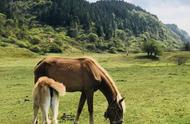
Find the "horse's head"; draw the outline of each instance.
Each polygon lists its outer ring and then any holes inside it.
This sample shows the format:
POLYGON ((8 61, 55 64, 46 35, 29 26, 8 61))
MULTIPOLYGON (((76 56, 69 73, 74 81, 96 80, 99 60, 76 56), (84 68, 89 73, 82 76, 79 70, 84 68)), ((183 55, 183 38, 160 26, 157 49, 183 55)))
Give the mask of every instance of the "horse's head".
POLYGON ((105 111, 104 117, 107 119, 108 118, 110 122, 110 124, 122 124, 123 122, 123 117, 125 109, 123 103, 124 105, 124 98, 120 99, 119 101, 115 100, 109 105, 106 112, 105 111))

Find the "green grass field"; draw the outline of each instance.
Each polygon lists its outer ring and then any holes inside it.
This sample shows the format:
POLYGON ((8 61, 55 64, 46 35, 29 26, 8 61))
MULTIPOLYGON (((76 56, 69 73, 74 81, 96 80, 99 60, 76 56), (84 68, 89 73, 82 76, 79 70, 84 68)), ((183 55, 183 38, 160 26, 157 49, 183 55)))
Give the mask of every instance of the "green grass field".
MULTIPOLYGON (((159 61, 155 61, 144 59, 137 59, 136 55, 133 54, 129 56, 122 54, 117 55, 109 54, 87 54, 87 56, 91 56, 97 60, 109 73, 113 78, 121 93, 125 98, 126 105, 125 124, 190 124, 190 64, 178 66, 172 61, 168 61, 166 58, 176 53, 168 53, 159 61)), ((31 57, 11 56, 1 57, 0 62, 0 124, 30 124, 32 120, 32 96, 31 96, 33 85, 33 68, 38 61, 45 56, 33 56, 31 57)), ((71 124, 71 121, 61 121, 60 117, 62 113, 75 114, 78 103, 80 93, 67 93, 65 97, 61 97, 59 112, 59 122, 62 124, 71 124)), ((107 103, 103 95, 99 91, 95 93, 94 107, 94 111, 95 124, 108 124, 109 122, 104 119, 103 114, 107 107, 107 103)), ((80 119, 80 124, 88 124, 88 113, 86 105, 80 119)), ((69 54, 57 55, 60 56, 69 57, 69 54)), ((190 55, 188 52, 184 54, 190 55)), ((77 57, 81 55, 73 55, 77 57)), ((48 55, 51 56, 58 56, 56 55, 48 55)))

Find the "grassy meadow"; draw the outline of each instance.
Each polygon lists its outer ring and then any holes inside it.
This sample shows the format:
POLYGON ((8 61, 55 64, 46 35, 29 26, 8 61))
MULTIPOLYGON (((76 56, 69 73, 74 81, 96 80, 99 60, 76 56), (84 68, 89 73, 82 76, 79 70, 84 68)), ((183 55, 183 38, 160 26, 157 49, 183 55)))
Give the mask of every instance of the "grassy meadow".
MULTIPOLYGON (((96 59, 109 73, 113 78, 121 93, 125 97, 126 107, 125 120, 124 124, 190 124, 190 63, 188 62, 184 65, 178 66, 171 58, 177 54, 184 54, 190 57, 190 53, 183 52, 185 53, 165 53, 163 57, 158 61, 139 58, 143 54, 130 54, 127 56, 124 54, 85 54, 85 56, 90 56, 96 59)), ((31 96, 33 85, 33 68, 38 61, 45 56, 30 55, 26 54, 10 55, 3 53, 0 60, 0 124, 30 124, 32 120, 32 96, 31 96)), ((71 114, 75 114, 77 107, 80 93, 78 91, 74 93, 68 93, 60 99, 59 116, 59 120, 60 124, 72 124, 72 121, 62 121, 60 118, 62 113, 71 114)), ((99 91, 95 93, 94 107, 94 111, 95 124, 108 124, 109 122, 103 118, 103 114, 107 107, 107 102, 103 95, 99 91)), ((80 119, 80 124, 88 124, 88 113, 86 105, 80 119)), ((67 57, 74 56, 72 57, 83 56, 81 55, 73 54, 64 53, 66 54, 52 55, 46 55, 49 56, 60 56, 67 57)))

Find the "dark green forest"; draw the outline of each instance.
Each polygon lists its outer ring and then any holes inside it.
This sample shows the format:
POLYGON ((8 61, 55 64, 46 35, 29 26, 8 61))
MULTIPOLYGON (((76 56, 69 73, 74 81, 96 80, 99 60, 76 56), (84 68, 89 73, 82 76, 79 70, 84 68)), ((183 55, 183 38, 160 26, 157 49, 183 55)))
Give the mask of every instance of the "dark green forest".
POLYGON ((48 52, 58 53, 66 51, 80 51, 103 52, 110 52, 112 53, 129 51, 134 52, 140 52, 143 50, 143 46, 146 42, 153 41, 164 49, 165 51, 178 50, 183 48, 185 43, 189 41, 187 33, 181 30, 176 26, 174 30, 179 30, 182 32, 175 32, 171 25, 165 25, 154 15, 146 11, 139 7, 121 0, 102 0, 94 3, 90 3, 84 0, 0 0, 0 47, 18 47, 25 48, 37 53, 50 53, 48 52))

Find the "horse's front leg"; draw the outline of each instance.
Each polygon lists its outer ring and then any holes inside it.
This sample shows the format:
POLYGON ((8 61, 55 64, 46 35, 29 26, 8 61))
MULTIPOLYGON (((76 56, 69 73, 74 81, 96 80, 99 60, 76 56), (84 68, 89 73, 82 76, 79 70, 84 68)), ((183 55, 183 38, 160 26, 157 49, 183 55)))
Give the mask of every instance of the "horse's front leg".
POLYGON ((92 89, 90 92, 89 90, 86 94, 88 107, 89 115, 89 124, 94 124, 93 113, 93 100, 94 92, 92 89))
POLYGON ((84 92, 82 92, 80 97, 80 101, 79 101, 77 113, 75 119, 74 124, 78 124, 79 118, 83 108, 84 104, 86 100, 86 96, 84 92))

